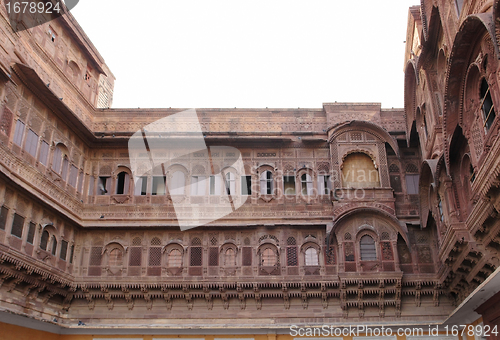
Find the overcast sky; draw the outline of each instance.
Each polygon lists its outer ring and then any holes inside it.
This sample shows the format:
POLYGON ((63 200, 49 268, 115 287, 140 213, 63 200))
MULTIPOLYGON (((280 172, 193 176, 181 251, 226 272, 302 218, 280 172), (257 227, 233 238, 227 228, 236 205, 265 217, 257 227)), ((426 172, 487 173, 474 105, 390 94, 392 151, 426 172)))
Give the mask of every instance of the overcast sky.
POLYGON ((184 0, 179 1, 161 0, 132 1, 106 0, 81 0, 72 13, 101 54, 116 77, 113 107, 169 108, 225 108, 229 107, 248 108, 320 108, 324 102, 381 102, 384 108, 403 107, 403 69, 408 7, 419 4, 418 0, 351 1, 325 0, 294 1, 184 0))

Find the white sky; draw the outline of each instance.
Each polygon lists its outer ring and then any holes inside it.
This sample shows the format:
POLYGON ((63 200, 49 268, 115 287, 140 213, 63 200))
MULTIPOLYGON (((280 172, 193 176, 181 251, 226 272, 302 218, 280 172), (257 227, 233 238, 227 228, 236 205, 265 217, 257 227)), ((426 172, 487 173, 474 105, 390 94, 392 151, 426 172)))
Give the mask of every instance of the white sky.
POLYGON ((384 108, 403 107, 404 74, 403 69, 408 8, 421 2, 417 0, 352 1, 324 0, 294 1, 268 0, 264 1, 216 0, 151 0, 141 1, 81 0, 72 13, 101 54, 116 77, 113 107, 159 108, 164 107, 189 108, 265 108, 321 108, 323 102, 381 102, 384 108))

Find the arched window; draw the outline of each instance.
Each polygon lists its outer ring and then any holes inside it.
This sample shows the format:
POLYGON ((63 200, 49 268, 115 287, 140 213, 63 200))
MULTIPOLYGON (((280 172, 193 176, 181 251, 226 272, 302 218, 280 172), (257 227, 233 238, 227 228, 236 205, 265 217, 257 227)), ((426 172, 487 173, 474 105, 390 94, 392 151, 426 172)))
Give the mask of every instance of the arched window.
POLYGON ((128 194, 130 177, 128 173, 124 171, 123 171, 118 174, 117 179, 116 194, 120 195, 121 194, 128 194))
POLYGON ((270 248, 266 248, 261 254, 261 262, 262 266, 272 266, 276 265, 277 261, 277 257, 274 251, 270 248))
POLYGON ((380 187, 379 175, 372 159, 367 155, 363 153, 352 153, 345 158, 342 167, 342 178, 344 187, 361 188, 376 187, 380 187))
POLYGON ((185 191, 185 176, 183 172, 181 171, 178 171, 174 172, 170 181, 169 190, 171 195, 184 195, 185 191))
POLYGON ((111 250, 109 254, 109 259, 108 263, 110 267, 115 267, 122 266, 123 264, 123 253, 120 248, 115 248, 111 250))
POLYGON ((227 249, 226 249, 224 257, 225 257, 225 265, 228 266, 232 266, 236 265, 236 254, 234 250, 235 249, 229 248, 227 249))
POLYGON ((304 196, 309 195, 313 195, 313 191, 312 178, 309 174, 302 174, 301 179, 301 194, 304 196))
POLYGON ((173 249, 168 253, 167 260, 167 267, 181 267, 182 265, 182 252, 177 249, 173 249))
POLYGON ((268 170, 267 171, 263 171, 260 175, 260 193, 263 195, 271 195, 273 190, 273 187, 272 172, 268 170))
POLYGON ((40 244, 40 248, 44 250, 48 250, 47 249, 49 238, 49 232, 46 230, 45 230, 42 232, 40 244))
POLYGON ((483 124, 486 134, 492 125, 496 116, 492 99, 489 86, 486 80, 483 78, 481 81, 480 93, 481 101, 481 108, 482 110, 484 123, 483 124))
POLYGON ((376 248, 374 240, 371 236, 367 235, 364 235, 360 240, 360 248, 361 260, 366 261, 375 261, 377 258, 376 252, 376 248))
POLYGON ((309 247, 305 252, 305 265, 308 266, 318 266, 319 264, 318 258, 318 254, 316 249, 312 247, 309 247))
POLYGON ((56 146, 53 156, 52 169, 57 173, 59 173, 61 168, 62 156, 62 149, 58 146, 56 146))

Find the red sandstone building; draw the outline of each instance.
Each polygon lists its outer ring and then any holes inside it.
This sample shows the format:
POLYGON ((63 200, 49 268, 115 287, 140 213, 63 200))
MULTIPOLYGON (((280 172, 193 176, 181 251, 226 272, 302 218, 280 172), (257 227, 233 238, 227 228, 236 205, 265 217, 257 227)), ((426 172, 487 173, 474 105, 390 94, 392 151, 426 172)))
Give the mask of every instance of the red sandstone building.
MULTIPOLYGON (((174 109, 111 109, 114 76, 71 14, 25 30, 14 30, 2 6, 0 18, 0 285, 0 337, 13 338, 68 339, 119 338, 125 333, 139 339, 168 338, 176 335, 205 340, 239 333, 243 339, 290 339, 290 327, 369 325, 376 327, 422 327, 461 324, 498 326, 500 225, 499 217, 500 123, 495 110, 500 104, 499 61, 500 1, 422 1, 421 7, 410 7, 405 58, 405 109, 383 109, 376 103, 326 103, 315 109, 196 109, 207 150, 179 156, 175 163, 144 170, 140 177, 134 176, 128 142, 134 133, 155 122, 183 111, 174 109), (208 207, 215 217, 223 204, 239 207, 203 226, 180 231, 176 203, 208 207), (215 161, 219 147, 230 146, 240 152, 242 168, 215 161)), ((454 335, 440 334, 441 338, 458 339, 454 335)), ((151 157, 167 157, 152 152, 151 157)))

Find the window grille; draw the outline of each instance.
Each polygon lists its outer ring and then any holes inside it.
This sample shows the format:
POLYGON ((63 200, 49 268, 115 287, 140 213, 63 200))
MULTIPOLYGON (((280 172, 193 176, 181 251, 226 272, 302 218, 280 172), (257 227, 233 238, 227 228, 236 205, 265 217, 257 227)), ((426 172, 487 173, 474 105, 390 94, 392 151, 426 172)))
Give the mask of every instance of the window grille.
POLYGON ((218 244, 218 239, 217 234, 212 234, 208 235, 210 236, 210 244, 213 246, 217 246, 218 244))
POLYGON ((92 247, 91 250, 90 255, 89 266, 101 266, 102 256, 102 247, 92 247))
POLYGON ((154 237, 151 241, 151 243, 150 241, 151 246, 159 246, 161 245, 161 241, 158 237, 154 237))
POLYGON ((135 246, 140 246, 142 243, 142 241, 140 237, 135 237, 132 242, 132 245, 135 246))
POLYGON ((384 231, 385 232, 382 232, 381 236, 381 240, 389 240, 390 238, 389 233, 384 231))
POLYGON ((129 262, 129 266, 141 266, 142 260, 142 248, 140 247, 130 247, 130 253, 129 262))
POLYGON ((417 173, 418 175, 419 171, 418 168, 415 164, 411 163, 406 165, 406 173, 417 173))
POLYGON ((202 264, 202 247, 191 247, 190 254, 190 266, 201 266, 202 264))
POLYGON ((196 237, 192 239, 191 244, 191 245, 196 246, 201 245, 201 241, 200 238, 196 237))
POLYGON ((154 267, 161 266, 161 247, 150 247, 149 252, 149 265, 150 267, 154 267))
POLYGON ((400 171, 398 166, 395 164, 391 164, 389 167, 389 172, 398 172, 400 171))
POLYGON ((287 266, 296 266, 298 265, 297 252, 297 247, 295 246, 290 246, 286 248, 287 262, 287 266))
POLYGON ((242 252, 242 265, 245 266, 251 266, 252 264, 252 248, 250 247, 243 247, 242 252))
POLYGON ((245 237, 244 241, 244 245, 247 246, 251 245, 250 244, 250 238, 246 237, 245 237))
POLYGON ((377 259, 375 243, 372 237, 368 235, 366 235, 360 238, 360 246, 361 260, 368 261, 373 261, 377 259))
POLYGON ((219 264, 219 256, 218 247, 210 247, 209 250, 209 266, 218 266, 219 264))
POLYGON ((91 249, 89 263, 88 275, 91 276, 100 276, 101 274, 102 249, 102 247, 92 247, 91 249))
POLYGON ((351 240, 352 238, 350 233, 345 233, 344 238, 344 240, 351 240))
POLYGON ((294 237, 288 237, 287 241, 287 245, 296 245, 296 241, 294 237))

